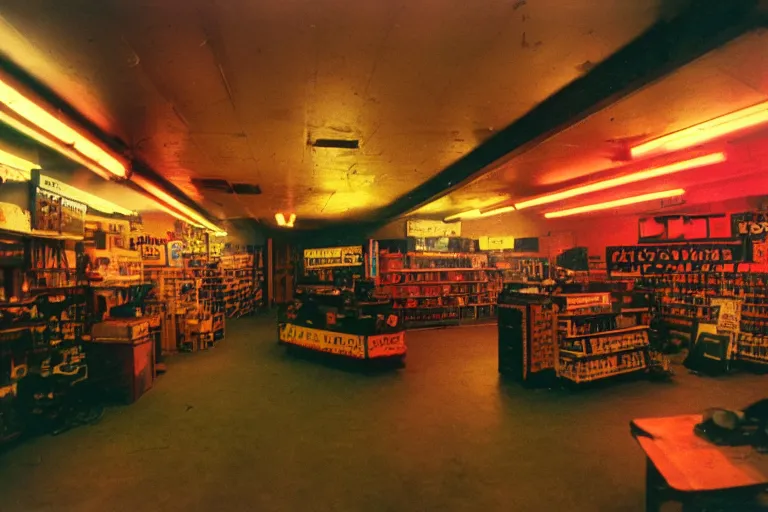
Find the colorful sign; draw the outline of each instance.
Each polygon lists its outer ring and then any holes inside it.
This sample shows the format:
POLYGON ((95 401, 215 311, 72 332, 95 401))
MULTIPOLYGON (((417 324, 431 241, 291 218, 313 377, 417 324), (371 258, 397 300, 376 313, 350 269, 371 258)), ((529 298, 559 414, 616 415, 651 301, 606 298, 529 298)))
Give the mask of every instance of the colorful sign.
POLYGON ((406 236, 411 237, 423 238, 434 237, 461 237, 461 222, 447 223, 442 221, 428 220, 408 220, 406 226, 406 236))
POLYGON ((369 277, 374 279, 379 276, 379 245, 378 241, 374 240, 369 240, 369 257, 370 261, 369 272, 369 277))
POLYGON ((495 250, 514 249, 515 245, 515 237, 479 237, 479 246, 480 250, 489 250, 493 251, 495 250))
POLYGON ((304 269, 313 269, 351 266, 358 266, 363 264, 363 246, 347 246, 345 247, 335 247, 304 250, 304 269))
POLYGON ((61 222, 60 231, 65 234, 83 236, 85 231, 85 219, 87 208, 85 204, 74 201, 62 196, 61 205, 61 222))
POLYGON ((365 358, 365 336, 349 334, 317 329, 286 323, 279 326, 279 339, 283 342, 300 346, 314 350, 361 359, 365 358))
POLYGON ((727 271, 728 267, 744 260, 745 252, 743 242, 727 243, 674 244, 659 246, 630 246, 606 247, 606 263, 608 272, 638 272, 642 274, 656 274, 680 272, 694 272, 727 271))
POLYGON ((367 336, 368 358, 395 356, 405 354, 407 349, 405 343, 405 331, 402 332, 372 336, 367 336))

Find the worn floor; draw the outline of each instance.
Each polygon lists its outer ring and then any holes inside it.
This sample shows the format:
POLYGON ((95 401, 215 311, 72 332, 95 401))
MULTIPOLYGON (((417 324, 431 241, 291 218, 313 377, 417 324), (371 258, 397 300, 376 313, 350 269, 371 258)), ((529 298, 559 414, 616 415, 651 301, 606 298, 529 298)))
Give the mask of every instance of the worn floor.
POLYGON ((643 511, 643 458, 627 431, 630 418, 696 412, 713 405, 739 406, 766 395, 766 378, 742 373, 718 379, 696 377, 682 372, 670 383, 635 381, 576 392, 557 390, 529 390, 499 381, 496 369, 495 326, 409 332, 408 364, 406 370, 365 374, 294 357, 275 343, 276 329, 268 319, 249 319, 229 323, 227 340, 213 351, 177 357, 150 393, 132 406, 109 409, 99 425, 79 428, 58 436, 33 439, 0 454, 0 511, 75 510, 85 512, 153 510, 176 511, 241 510, 276 511, 497 511, 581 510, 586 511, 643 511))

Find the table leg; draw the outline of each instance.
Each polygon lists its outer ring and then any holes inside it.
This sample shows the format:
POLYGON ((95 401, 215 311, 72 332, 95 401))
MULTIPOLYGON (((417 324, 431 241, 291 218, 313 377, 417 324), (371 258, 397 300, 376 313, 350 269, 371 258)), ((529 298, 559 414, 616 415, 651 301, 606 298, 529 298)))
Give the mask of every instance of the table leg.
POLYGON ((646 494, 645 498, 646 504, 646 512, 658 512, 662 503, 660 497, 662 487, 665 483, 663 478, 660 474, 651 460, 646 457, 646 494))

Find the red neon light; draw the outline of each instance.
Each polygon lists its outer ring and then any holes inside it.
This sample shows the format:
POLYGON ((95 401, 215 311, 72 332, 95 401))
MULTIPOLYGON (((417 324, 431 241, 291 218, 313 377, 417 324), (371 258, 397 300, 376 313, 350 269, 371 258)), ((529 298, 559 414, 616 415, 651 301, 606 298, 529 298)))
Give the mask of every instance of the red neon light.
POLYGON ((555 202, 585 194, 612 188, 626 184, 633 183, 691 169, 723 162, 727 159, 725 153, 719 152, 687 160, 618 177, 554 193, 518 203, 514 205, 517 210, 555 202))
POLYGON ((768 122, 768 101, 758 104, 661 137, 646 142, 635 146, 629 150, 633 158, 655 153, 668 152, 694 146, 720 137, 733 132, 768 122))
POLYGON ((560 211, 544 213, 545 218, 556 218, 595 211, 619 207, 623 206, 681 195, 685 193, 684 189, 675 189, 666 191, 624 198, 612 201, 583 206, 560 211))

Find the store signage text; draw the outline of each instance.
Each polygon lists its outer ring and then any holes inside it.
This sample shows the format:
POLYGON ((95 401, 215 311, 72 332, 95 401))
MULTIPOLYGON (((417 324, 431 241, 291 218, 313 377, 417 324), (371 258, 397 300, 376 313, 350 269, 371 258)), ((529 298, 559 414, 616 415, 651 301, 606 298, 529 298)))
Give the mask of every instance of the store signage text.
POLYGON ((365 358, 365 351, 364 336, 322 330, 286 323, 279 326, 279 339, 283 342, 319 351, 359 358, 365 358))
POLYGON ((404 332, 387 334, 372 336, 368 336, 367 340, 368 352, 368 357, 370 358, 391 356, 404 354, 406 353, 405 336, 404 332))
POLYGON ((430 237, 459 237, 461 234, 461 222, 445 223, 441 221, 429 220, 408 220, 406 226, 406 236, 411 237, 423 238, 430 237))
POLYGON ((654 246, 634 246, 606 247, 606 264, 609 272, 640 272, 644 274, 653 274, 675 272, 715 271, 722 270, 723 265, 731 265, 743 261, 744 255, 744 250, 742 242, 730 244, 697 244, 654 246))
POLYGON ((755 239, 764 239, 768 231, 768 213, 756 212, 746 212, 748 213, 731 214, 732 234, 735 236, 747 237, 755 239))
POLYGON ((355 266, 362 265, 362 246, 349 246, 345 247, 337 247, 314 249, 304 249, 304 269, 312 269, 347 266, 355 266))

